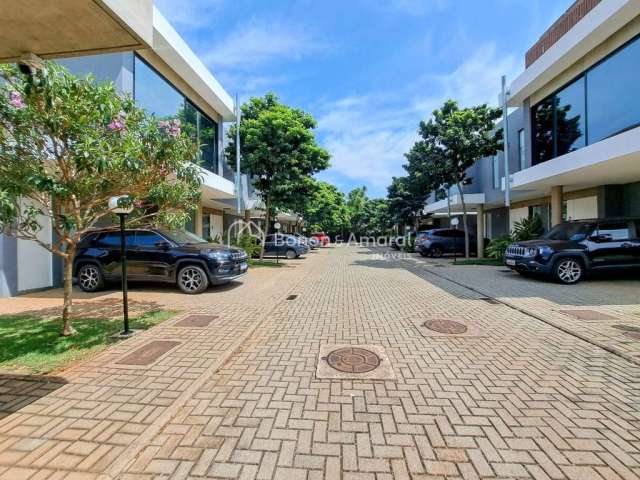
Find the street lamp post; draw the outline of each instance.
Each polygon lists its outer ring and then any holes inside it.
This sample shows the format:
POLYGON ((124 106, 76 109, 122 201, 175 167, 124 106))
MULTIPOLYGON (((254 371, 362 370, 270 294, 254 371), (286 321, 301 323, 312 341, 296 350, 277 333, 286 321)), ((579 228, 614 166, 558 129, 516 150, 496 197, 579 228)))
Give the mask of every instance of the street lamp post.
POLYGON ((127 270, 126 244, 125 231, 125 223, 127 215, 134 209, 130 206, 124 207, 120 205, 121 200, 129 198, 126 196, 118 196, 109 198, 109 209, 119 217, 120 221, 120 244, 121 266, 122 287, 123 307, 123 316, 124 326, 123 330, 120 334, 120 336, 125 337, 131 336, 133 333, 129 326, 128 305, 128 293, 127 270))
POLYGON ((280 232, 281 225, 277 220, 274 224, 274 228, 276 229, 276 233, 275 237, 276 241, 275 240, 276 250, 276 263, 279 263, 279 248, 278 250, 280 239, 279 230, 280 232))

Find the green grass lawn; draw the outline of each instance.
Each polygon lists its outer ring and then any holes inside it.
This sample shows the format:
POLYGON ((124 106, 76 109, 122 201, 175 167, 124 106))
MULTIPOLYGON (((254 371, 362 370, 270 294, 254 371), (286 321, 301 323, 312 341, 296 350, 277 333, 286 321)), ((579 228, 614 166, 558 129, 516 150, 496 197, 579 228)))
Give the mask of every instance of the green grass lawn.
POLYGON ((252 267, 272 267, 279 268, 283 266, 285 264, 282 262, 276 262, 276 260, 269 260, 249 259, 248 263, 252 267))
MULTIPOLYGON (((61 323, 60 318, 44 319, 30 314, 0 316, 0 371, 12 371, 38 373, 47 373, 62 368, 100 351, 116 340, 110 337, 122 329, 122 319, 76 319, 72 323, 79 334, 69 337, 60 337, 61 323)), ((154 311, 131 320, 131 329, 147 329, 173 316, 175 311, 154 311)))
POLYGON ((467 260, 463 259, 457 260, 455 264, 458 265, 478 265, 499 266, 503 266, 503 262, 498 260, 489 258, 483 259, 471 259, 467 260))

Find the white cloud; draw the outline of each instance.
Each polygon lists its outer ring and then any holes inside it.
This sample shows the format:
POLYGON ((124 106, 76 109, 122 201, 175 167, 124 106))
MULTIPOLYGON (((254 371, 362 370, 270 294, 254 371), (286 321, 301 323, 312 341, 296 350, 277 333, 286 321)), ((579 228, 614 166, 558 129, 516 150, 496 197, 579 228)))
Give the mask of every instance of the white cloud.
POLYGON ((337 174, 350 178, 353 182, 369 185, 372 195, 384 196, 391 177, 406 174, 402 166, 405 161, 404 155, 417 139, 417 127, 419 122, 428 118, 433 110, 450 98, 458 100, 463 107, 484 103, 495 104, 500 87, 500 76, 506 73, 511 80, 518 68, 514 57, 501 57, 494 44, 486 44, 481 46, 468 58, 448 73, 426 75, 406 88, 403 98, 400 91, 391 98, 389 92, 343 98, 323 106, 318 122, 318 133, 322 144, 332 154, 332 166, 327 175, 337 174))
POLYGON ((279 21, 259 21, 253 20, 243 24, 227 35, 225 39, 211 47, 204 57, 204 62, 217 67, 244 70, 279 60, 296 60, 323 50, 327 47, 319 42, 304 28, 279 21))
POLYGON ((199 28, 209 25, 216 17, 219 18, 220 8, 224 0, 181 0, 179 3, 174 0, 155 0, 155 4, 165 17, 167 17, 171 23, 180 26, 184 26, 190 29, 199 28))

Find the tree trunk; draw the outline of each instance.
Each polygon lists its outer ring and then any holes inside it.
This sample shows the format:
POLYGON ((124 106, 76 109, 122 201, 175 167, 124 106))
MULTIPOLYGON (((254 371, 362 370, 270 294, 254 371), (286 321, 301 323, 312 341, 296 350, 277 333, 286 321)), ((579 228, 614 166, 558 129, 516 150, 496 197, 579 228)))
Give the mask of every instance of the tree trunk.
POLYGON ((468 259, 470 258, 470 250, 468 229, 467 216, 466 204, 464 199, 464 195, 460 184, 458 181, 457 185, 463 209, 463 223, 465 238, 465 258, 468 259))
POLYGON ((64 295, 62 317, 63 323, 63 327, 61 332, 61 336, 70 336, 76 334, 77 332, 71 324, 72 300, 72 287, 73 265, 73 261, 75 249, 69 248, 66 252, 67 255, 64 258, 64 280, 63 297, 64 295))
POLYGON ((270 214, 270 202, 268 196, 265 200, 265 225, 263 242, 262 242, 260 254, 260 260, 263 260, 264 256, 265 248, 265 244, 266 238, 269 234, 270 220, 271 215, 270 214))

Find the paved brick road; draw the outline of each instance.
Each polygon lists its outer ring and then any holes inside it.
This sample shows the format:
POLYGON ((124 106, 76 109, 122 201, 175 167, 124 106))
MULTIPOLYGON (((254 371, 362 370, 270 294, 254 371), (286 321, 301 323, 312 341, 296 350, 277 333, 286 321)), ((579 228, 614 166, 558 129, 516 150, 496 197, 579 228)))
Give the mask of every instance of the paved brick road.
POLYGON ((144 335, 154 338, 179 339, 183 344, 151 369, 114 369, 113 361, 149 338, 139 336, 74 371, 66 384, 0 421, 0 478, 96 478, 102 472, 121 479, 199 478, 321 479, 486 478, 623 479, 640 478, 639 387, 638 366, 506 306, 487 304, 475 293, 434 276, 425 269, 408 271, 405 263, 384 259, 363 247, 325 249, 288 272, 277 272, 273 287, 264 286, 257 296, 271 297, 271 301, 212 306, 225 320, 194 333, 165 324, 144 335), (320 380, 315 378, 319 348, 325 344, 371 344, 385 347, 397 380, 320 380), (432 336, 420 325, 428 319, 460 318, 474 335, 459 338, 432 336), (224 353, 242 344, 229 359, 224 353), (296 300, 286 300, 283 294, 298 294, 296 300), (136 454, 120 457, 127 450, 136 454))

